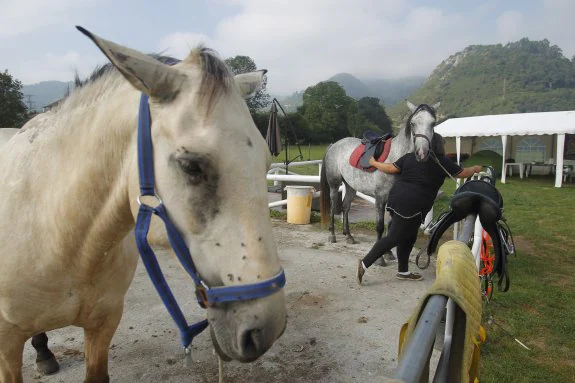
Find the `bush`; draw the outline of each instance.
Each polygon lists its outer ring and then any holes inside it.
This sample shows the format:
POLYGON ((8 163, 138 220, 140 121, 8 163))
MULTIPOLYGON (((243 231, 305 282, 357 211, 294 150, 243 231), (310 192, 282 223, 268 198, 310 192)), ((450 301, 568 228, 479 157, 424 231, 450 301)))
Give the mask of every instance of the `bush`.
POLYGON ((484 150, 472 154, 470 158, 464 161, 463 166, 467 167, 475 165, 488 165, 493 167, 498 177, 501 175, 502 167, 502 156, 497 153, 493 151, 488 150, 484 150))

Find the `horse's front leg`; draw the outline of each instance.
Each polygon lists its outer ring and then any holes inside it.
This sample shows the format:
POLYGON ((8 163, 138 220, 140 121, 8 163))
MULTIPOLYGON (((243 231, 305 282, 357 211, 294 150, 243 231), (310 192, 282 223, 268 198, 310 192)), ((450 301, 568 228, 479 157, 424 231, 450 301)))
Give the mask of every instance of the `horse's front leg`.
POLYGON ((109 349, 112 338, 119 324, 122 314, 123 307, 120 305, 112 310, 100 311, 90 325, 84 328, 84 332, 86 371, 86 376, 85 383, 109 383, 108 366, 109 349))
POLYGON ((335 209, 337 208, 339 195, 338 191, 339 187, 332 187, 330 184, 330 201, 331 205, 330 208, 329 227, 328 227, 330 234, 328 238, 328 242, 332 243, 336 243, 335 228, 335 209))
POLYGON ((31 342, 37 354, 36 361, 37 368, 39 372, 45 375, 55 374, 59 369, 59 365, 54 355, 48 347, 48 338, 46 333, 41 333, 33 337, 31 342))
POLYGON ((385 227, 385 213, 386 199, 382 198, 383 197, 376 196, 375 200, 376 218, 376 222, 377 240, 381 239, 383 235, 385 227))
POLYGON ((343 234, 347 236, 347 244, 355 244, 357 243, 351 234, 349 227, 349 212, 351 208, 351 204, 356 195, 356 190, 352 188, 346 183, 345 185, 346 189, 346 193, 343 202, 342 206, 343 214, 343 234))
POLYGON ((27 339, 27 337, 16 327, 10 324, 5 323, 0 320, 0 382, 5 383, 22 383, 23 381, 22 373, 23 353, 24 345, 27 339))
MULTIPOLYGON (((376 222, 377 240, 381 239, 384 233, 385 229, 385 207, 387 202, 386 199, 381 198, 376 196, 375 206, 376 208, 376 222)), ((392 261, 395 260, 395 257, 391 251, 386 253, 387 259, 392 261)), ((386 266, 385 260, 382 255, 377 261, 381 266, 386 266)))

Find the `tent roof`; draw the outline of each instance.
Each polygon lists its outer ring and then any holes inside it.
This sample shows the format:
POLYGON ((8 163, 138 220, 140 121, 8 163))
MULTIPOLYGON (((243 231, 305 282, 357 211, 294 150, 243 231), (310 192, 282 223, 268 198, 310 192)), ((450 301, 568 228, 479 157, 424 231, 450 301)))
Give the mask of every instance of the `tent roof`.
POLYGON ((445 137, 464 137, 487 136, 518 135, 572 134, 575 134, 575 111, 562 111, 558 112, 526 113, 515 114, 489 115, 473 117, 457 118, 452 118, 436 126, 434 131, 445 137))

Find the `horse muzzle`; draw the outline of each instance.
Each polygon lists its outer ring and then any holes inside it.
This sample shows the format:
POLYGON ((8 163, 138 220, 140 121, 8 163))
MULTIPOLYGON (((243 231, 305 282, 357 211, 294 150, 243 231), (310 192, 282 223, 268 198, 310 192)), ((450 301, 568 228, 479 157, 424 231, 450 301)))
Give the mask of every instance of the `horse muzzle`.
POLYGON ((424 149, 426 148, 420 147, 415 153, 416 160, 419 162, 426 162, 429 157, 429 153, 430 153, 429 149, 424 149))
POLYGON ((208 316, 210 323, 210 331, 213 345, 215 350, 222 360, 236 360, 243 363, 253 362, 263 355, 285 331, 287 319, 283 292, 279 292, 271 296, 262 299, 267 302, 257 302, 257 300, 228 304, 223 307, 208 308, 208 316))

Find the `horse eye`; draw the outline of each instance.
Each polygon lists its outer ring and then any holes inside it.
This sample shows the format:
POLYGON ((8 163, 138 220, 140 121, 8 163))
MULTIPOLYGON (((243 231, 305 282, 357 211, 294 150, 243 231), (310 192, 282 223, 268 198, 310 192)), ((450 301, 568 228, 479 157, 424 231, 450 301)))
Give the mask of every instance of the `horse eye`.
POLYGON ((190 160, 180 159, 179 162, 181 169, 189 176, 192 183, 198 185, 204 178, 204 172, 201 165, 199 161, 194 160, 190 160))

